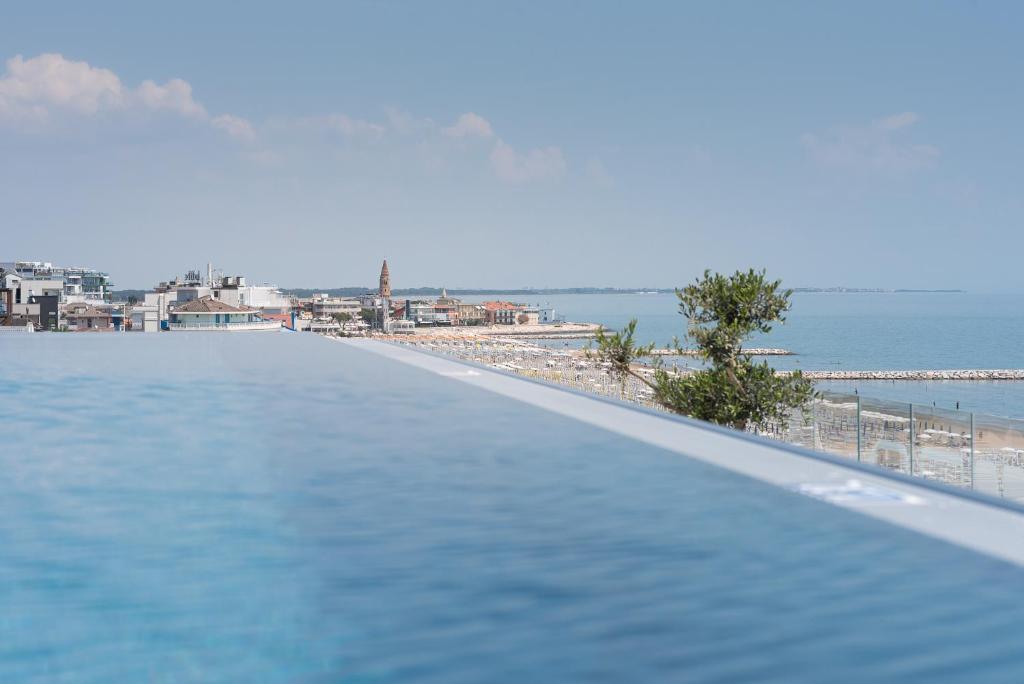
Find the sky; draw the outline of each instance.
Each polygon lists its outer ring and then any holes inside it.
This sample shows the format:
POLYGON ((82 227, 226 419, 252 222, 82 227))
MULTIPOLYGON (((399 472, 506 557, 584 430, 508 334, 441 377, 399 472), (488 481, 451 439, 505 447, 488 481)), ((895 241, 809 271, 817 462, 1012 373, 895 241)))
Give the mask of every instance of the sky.
POLYGON ((17 3, 5 7, 0 25, 0 260, 36 260, 106 269, 120 288, 144 288, 206 264, 284 287, 371 286, 387 257, 394 287, 502 288, 603 286, 668 287, 685 284, 705 270, 764 269, 793 287, 962 288, 977 292, 1024 291, 1022 203, 1024 4, 988 2, 454 2, 143 3, 131 2, 17 3))

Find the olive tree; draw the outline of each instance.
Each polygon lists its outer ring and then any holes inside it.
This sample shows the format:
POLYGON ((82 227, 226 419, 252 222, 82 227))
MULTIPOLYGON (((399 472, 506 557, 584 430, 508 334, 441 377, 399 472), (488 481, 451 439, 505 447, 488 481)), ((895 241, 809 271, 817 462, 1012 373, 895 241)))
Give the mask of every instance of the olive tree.
MULTIPOLYGON (((785 423, 791 410, 805 406, 814 396, 813 384, 799 372, 779 374, 765 362, 756 363, 743 350, 743 342, 756 332, 768 334, 775 323, 784 322, 793 290, 781 290, 781 281, 768 281, 764 271, 751 270, 726 276, 708 271, 694 283, 676 291, 679 311, 687 320, 686 339, 692 344, 705 367, 690 373, 670 372, 660 358, 652 355, 654 345, 638 346, 635 341, 636 319, 632 320, 621 332, 598 332, 593 355, 610 365, 610 370, 622 382, 631 376, 649 387, 656 402, 670 411, 738 429, 762 428, 773 422, 785 423), (634 365, 644 357, 650 357, 654 375, 641 373, 634 365)), ((676 352, 684 351, 677 340, 672 344, 676 352)))
POLYGON ((333 315, 334 320, 338 322, 340 326, 342 331, 345 331, 349 322, 353 320, 352 314, 347 312, 338 312, 333 315))

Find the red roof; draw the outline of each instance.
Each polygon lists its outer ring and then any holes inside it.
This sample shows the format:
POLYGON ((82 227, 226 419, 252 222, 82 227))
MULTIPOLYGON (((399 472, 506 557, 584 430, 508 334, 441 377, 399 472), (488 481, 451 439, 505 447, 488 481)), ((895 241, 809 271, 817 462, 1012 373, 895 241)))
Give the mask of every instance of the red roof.
POLYGON ((517 310, 525 307, 525 305, 511 302, 493 301, 488 302, 484 302, 483 305, 488 311, 507 310, 517 310))

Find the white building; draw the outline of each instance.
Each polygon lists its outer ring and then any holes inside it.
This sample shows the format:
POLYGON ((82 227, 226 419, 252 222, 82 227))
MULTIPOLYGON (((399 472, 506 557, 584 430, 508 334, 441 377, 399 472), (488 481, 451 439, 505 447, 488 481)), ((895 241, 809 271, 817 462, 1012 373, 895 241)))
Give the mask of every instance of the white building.
POLYGON ((159 332, 161 318, 160 309, 158 305, 137 304, 131 308, 131 330, 137 332, 159 332))
POLYGON ((281 322, 277 320, 261 320, 258 310, 247 307, 236 307, 210 297, 204 297, 178 305, 170 310, 169 331, 236 331, 281 330, 281 322))
POLYGON ((292 302, 290 298, 282 294, 276 286, 264 284, 260 285, 249 285, 243 276, 229 276, 221 278, 213 287, 212 292, 214 297, 232 306, 256 308, 267 313, 288 313, 292 307, 292 302))
POLYGON ((175 308, 189 302, 209 298, 213 299, 238 309, 252 309, 269 314, 288 314, 292 309, 292 301, 273 285, 249 285, 243 276, 214 276, 213 267, 209 264, 205 275, 197 270, 189 271, 183 279, 178 277, 158 284, 153 291, 144 295, 144 306, 157 308, 158 323, 171 320, 171 315, 175 308))
POLYGON ((30 261, 0 262, 0 269, 18 276, 24 281, 38 281, 59 282, 61 293, 60 303, 86 303, 94 306, 110 302, 113 284, 109 278, 109 274, 90 268, 56 266, 49 262, 30 261))
POLYGON ((358 318, 362 307, 359 300, 354 298, 331 297, 326 294, 318 294, 311 298, 310 303, 310 310, 315 318, 331 318, 338 314, 347 313, 354 319, 358 318))

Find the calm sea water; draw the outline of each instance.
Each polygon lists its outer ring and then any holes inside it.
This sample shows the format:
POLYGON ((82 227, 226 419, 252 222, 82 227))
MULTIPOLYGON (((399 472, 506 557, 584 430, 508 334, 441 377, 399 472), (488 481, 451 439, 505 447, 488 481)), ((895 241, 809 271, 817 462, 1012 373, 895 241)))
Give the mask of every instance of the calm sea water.
MULTIPOLYGON (((775 367, 820 370, 963 369, 1024 368, 1024 297, 1013 295, 987 295, 964 293, 820 293, 795 293, 786 324, 777 326, 770 335, 753 338, 751 346, 784 347, 797 355, 770 359, 775 367)), ((549 295, 532 302, 552 306, 569 320, 598 322, 615 329, 623 326, 632 318, 638 318, 638 338, 664 345, 685 334, 685 321, 678 311, 676 298, 673 294, 549 295)), ((981 383, 961 382, 896 383, 858 382, 854 383, 823 383, 821 388, 848 391, 857 390, 869 396, 955 408, 957 401, 964 410, 1024 417, 1024 382, 981 383)))

